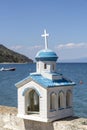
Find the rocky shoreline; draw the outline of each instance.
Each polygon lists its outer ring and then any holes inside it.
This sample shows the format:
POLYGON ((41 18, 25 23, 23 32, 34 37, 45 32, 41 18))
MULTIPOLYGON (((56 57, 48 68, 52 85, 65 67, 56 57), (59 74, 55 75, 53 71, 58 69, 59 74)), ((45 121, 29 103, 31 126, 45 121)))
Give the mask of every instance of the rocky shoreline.
POLYGON ((14 107, 0 106, 0 130, 50 130, 48 129, 53 130, 87 130, 87 120, 86 118, 72 117, 66 118, 61 120, 55 121, 51 123, 35 122, 37 121, 24 120, 17 117, 17 108, 14 107))

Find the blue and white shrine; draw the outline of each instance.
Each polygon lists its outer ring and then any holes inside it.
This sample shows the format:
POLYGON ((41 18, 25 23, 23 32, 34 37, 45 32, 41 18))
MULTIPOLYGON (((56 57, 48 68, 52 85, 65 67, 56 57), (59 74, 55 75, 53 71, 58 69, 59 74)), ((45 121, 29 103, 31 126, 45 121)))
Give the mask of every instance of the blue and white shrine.
POLYGON ((63 75, 59 74, 56 69, 56 62, 58 58, 57 54, 53 51, 48 49, 48 46, 47 37, 50 35, 46 33, 46 30, 44 30, 44 35, 43 33, 42 37, 45 37, 45 49, 41 50, 37 53, 35 58, 36 60, 36 71, 35 73, 31 73, 28 77, 16 84, 16 86, 18 89, 18 117, 23 118, 28 120, 32 120, 46 122, 50 122, 55 120, 60 119, 74 115, 73 114, 73 103, 72 105, 73 97, 73 86, 76 84, 70 80, 66 79, 63 75))

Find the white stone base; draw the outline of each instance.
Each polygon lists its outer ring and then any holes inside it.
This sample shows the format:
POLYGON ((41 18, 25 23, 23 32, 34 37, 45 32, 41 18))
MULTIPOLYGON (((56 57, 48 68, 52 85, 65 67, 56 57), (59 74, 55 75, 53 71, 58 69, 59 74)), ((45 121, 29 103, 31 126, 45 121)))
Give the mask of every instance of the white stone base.
POLYGON ((17 117, 24 119, 35 121, 46 122, 51 122, 46 118, 41 118, 39 114, 26 115, 17 114, 17 117))
MULTIPOLYGON (((28 120, 36 121, 45 122, 50 122, 61 119, 61 117, 59 117, 59 115, 53 117, 45 118, 40 117, 40 115, 38 114, 27 115, 17 114, 17 117, 28 120)), ((73 116, 73 114, 69 114, 66 116, 67 115, 62 115, 62 118, 65 118, 73 116)))
POLYGON ((46 122, 50 122, 48 119, 42 118, 38 115, 37 114, 31 115, 21 115, 17 114, 17 117, 24 119, 35 121, 46 122))

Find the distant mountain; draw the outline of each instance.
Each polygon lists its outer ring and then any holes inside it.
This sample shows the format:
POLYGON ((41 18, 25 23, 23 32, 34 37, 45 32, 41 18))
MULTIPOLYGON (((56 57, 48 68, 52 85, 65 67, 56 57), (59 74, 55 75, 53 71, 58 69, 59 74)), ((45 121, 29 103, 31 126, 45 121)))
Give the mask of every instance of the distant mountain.
POLYGON ((87 63, 87 57, 83 57, 85 58, 80 58, 75 61, 79 62, 82 62, 87 63))
POLYGON ((82 57, 84 58, 73 59, 61 60, 59 60, 59 62, 63 62, 72 63, 87 63, 87 57, 82 57))
POLYGON ((23 55, 13 51, 0 44, 0 63, 5 63, 3 62, 8 63, 32 63, 33 61, 34 60, 30 59, 27 57, 23 55))

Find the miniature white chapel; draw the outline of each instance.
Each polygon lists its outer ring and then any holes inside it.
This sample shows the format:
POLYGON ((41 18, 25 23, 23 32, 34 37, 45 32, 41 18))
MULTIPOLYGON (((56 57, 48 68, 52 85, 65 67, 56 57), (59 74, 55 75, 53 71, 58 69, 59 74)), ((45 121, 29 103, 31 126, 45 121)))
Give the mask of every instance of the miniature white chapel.
POLYGON ((30 75, 28 77, 21 81, 16 84, 16 86, 18 89, 18 114, 17 116, 24 119, 38 121, 46 122, 50 122, 55 120, 60 119, 74 115, 73 114, 73 106, 72 102, 73 94, 72 96, 73 86, 76 84, 70 80, 66 79, 63 75, 58 73, 56 70, 56 62, 58 57, 55 52, 49 49, 48 50, 48 46, 47 37, 50 35, 46 33, 46 30, 44 30, 44 34, 41 36, 45 38, 45 49, 41 50, 37 53, 35 58, 36 60, 36 72, 34 73, 30 73, 30 75))

